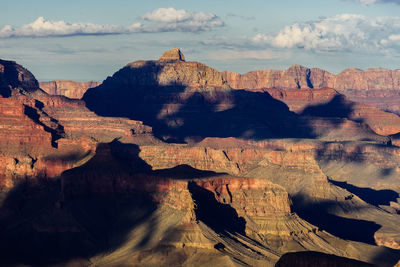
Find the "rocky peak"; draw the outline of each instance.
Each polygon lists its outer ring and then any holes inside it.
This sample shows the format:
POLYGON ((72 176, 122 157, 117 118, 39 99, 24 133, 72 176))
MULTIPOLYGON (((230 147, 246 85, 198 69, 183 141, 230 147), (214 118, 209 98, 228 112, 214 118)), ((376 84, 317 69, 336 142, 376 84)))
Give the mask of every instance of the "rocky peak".
POLYGON ((36 91, 39 87, 38 82, 35 78, 32 73, 20 65, 13 61, 1 60, 0 58, 0 95, 3 97, 9 97, 11 94, 11 89, 18 88, 23 89, 28 92, 36 91))
POLYGON ((160 56, 159 61, 185 61, 185 58, 183 54, 180 50, 180 49, 175 47, 171 50, 165 51, 161 57, 160 56))

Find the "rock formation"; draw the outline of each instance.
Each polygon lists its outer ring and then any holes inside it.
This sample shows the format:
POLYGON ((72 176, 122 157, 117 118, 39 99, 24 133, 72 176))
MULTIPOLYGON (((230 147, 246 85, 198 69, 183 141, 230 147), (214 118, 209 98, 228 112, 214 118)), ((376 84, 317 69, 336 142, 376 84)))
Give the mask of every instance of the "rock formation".
MULTIPOLYGON (((88 108, 100 115, 124 117, 142 121, 146 124, 152 126, 156 135, 167 141, 184 141, 197 140, 207 137, 240 137, 261 139, 275 137, 323 138, 330 141, 340 131, 340 140, 369 139, 380 138, 364 124, 364 116, 368 111, 359 112, 362 108, 354 112, 354 117, 343 115, 323 116, 316 115, 312 117, 299 116, 289 111, 281 101, 275 101, 267 91, 250 92, 239 90, 231 90, 222 75, 214 69, 197 62, 187 62, 177 59, 180 55, 178 50, 175 50, 175 60, 147 61, 138 61, 129 64, 104 81, 100 86, 91 89, 86 92, 83 98, 88 108)), ((377 113, 383 114, 378 120, 365 120, 376 133, 385 135, 397 133, 400 129, 396 123, 397 116, 381 112, 376 109, 377 113), (379 119, 386 116, 385 120, 379 119)), ((289 77, 293 72, 302 73, 303 68, 297 67, 284 75, 289 77)), ((342 104, 345 112, 350 113, 352 104, 342 104)), ((174 52, 168 51, 168 59, 173 57, 169 55, 174 52)), ((330 97, 326 95, 326 101, 332 101, 330 97)))
POLYGON ((242 75, 226 71, 222 73, 225 78, 234 89, 247 89, 251 90, 265 88, 290 89, 304 89, 328 87, 333 88, 344 94, 354 101, 367 104, 384 110, 400 114, 398 105, 400 88, 400 70, 390 70, 378 68, 373 68, 365 70, 353 69, 347 69, 336 75, 320 69, 314 68, 308 68, 298 65, 294 65, 285 71, 271 70, 254 71, 242 75))
POLYGON ((76 99, 80 99, 88 89, 94 87, 99 86, 100 82, 91 81, 85 82, 79 82, 67 80, 54 80, 56 81, 43 82, 39 82, 39 87, 47 93, 51 95, 60 95, 65 96, 69 98, 76 99))
POLYGON ((71 168, 86 158, 91 156, 96 142, 110 142, 117 137, 122 141, 151 142, 157 142, 152 136, 151 129, 139 122, 121 118, 102 118, 87 110, 83 102, 70 100, 64 97, 48 95, 40 89, 37 81, 31 73, 15 62, 1 61, 2 71, 0 75, 2 97, 0 97, 0 110, 1 118, 0 145, 1 149, 0 162, 0 185, 11 188, 21 180, 38 177, 52 177, 60 175, 62 171, 71 168))
POLYGON ((180 50, 180 49, 175 47, 171 50, 167 51, 166 50, 163 54, 159 59, 159 61, 185 61, 185 57, 184 56, 180 50))
POLYGON ((350 99, 340 94, 332 88, 321 88, 319 89, 289 89, 285 90, 279 89, 268 89, 262 90, 271 94, 271 96, 287 104, 290 110, 299 114, 316 116, 331 117, 337 117, 346 118, 356 122, 364 122, 376 133, 380 135, 391 135, 400 132, 400 117, 394 114, 383 111, 375 107, 351 101, 350 99))
POLYGON ((255 71, 242 75, 226 71, 222 72, 223 76, 227 79, 228 83, 235 89, 250 89, 273 88, 285 89, 304 88, 310 88, 333 87, 335 76, 328 72, 317 68, 310 69, 299 65, 293 65, 285 71, 273 70, 267 70, 255 71))
POLYGON ((330 87, 341 91, 349 89, 360 90, 400 90, 400 70, 390 70, 378 68, 372 68, 365 71, 353 68, 347 69, 336 75, 330 73, 326 71, 316 68, 309 68, 299 65, 293 65, 284 71, 274 70, 266 70, 250 72, 242 75, 225 71, 222 73, 232 87, 236 89, 256 89, 267 88, 290 89, 300 89, 330 87))

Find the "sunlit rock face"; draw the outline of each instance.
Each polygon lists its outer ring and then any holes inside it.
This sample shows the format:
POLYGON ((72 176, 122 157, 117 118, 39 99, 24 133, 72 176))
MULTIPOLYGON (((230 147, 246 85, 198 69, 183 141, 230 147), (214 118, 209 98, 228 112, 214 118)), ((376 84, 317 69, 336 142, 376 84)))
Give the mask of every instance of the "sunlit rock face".
POLYGON ((65 96, 69 98, 76 99, 80 99, 88 89, 94 87, 99 86, 100 82, 91 81, 85 82, 79 82, 67 80, 54 80, 56 81, 43 82, 39 82, 39 87, 47 93, 51 95, 60 95, 65 96))

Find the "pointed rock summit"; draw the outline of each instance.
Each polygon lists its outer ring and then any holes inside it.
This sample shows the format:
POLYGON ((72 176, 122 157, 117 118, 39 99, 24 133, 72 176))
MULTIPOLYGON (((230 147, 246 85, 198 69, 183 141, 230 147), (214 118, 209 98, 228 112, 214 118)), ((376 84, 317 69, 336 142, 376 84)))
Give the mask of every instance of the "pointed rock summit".
POLYGON ((171 50, 165 51, 161 57, 160 56, 159 61, 185 61, 185 58, 183 54, 180 50, 180 49, 175 47, 171 50))

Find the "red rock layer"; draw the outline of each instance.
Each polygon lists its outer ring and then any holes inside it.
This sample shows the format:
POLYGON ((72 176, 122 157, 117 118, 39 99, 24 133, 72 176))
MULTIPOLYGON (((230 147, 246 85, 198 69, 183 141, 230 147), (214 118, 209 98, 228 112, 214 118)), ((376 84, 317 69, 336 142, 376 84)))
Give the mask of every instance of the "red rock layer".
POLYGON ((39 87, 46 92, 51 95, 61 95, 65 96, 69 98, 78 99, 82 98, 83 94, 90 88, 98 86, 100 82, 91 81, 85 82, 79 82, 67 80, 54 80, 56 81, 43 82, 39 82, 39 87))
MULTIPOLYGON (((370 126, 373 131, 380 135, 391 135, 400 132, 400 117, 394 114, 386 112, 371 106, 353 102, 339 94, 338 92, 330 88, 322 88, 318 89, 294 89, 290 90, 274 89, 264 89, 273 97, 283 102, 288 105, 289 109, 299 114, 306 113, 307 115, 307 111, 313 108, 316 110, 311 114, 314 116, 322 115, 322 116, 347 118, 353 121, 359 122, 363 122, 370 126)), ((315 127, 318 129, 322 129, 325 127, 315 127)))
POLYGON ((122 118, 101 118, 86 108, 84 102, 77 100, 71 100, 62 96, 51 96, 39 89, 37 81, 32 74, 14 62, 0 61, 0 183, 0 187, 13 187, 19 180, 52 177, 58 176, 67 169, 80 165, 93 155, 96 142, 110 142, 116 138, 124 142, 151 143, 157 142, 153 136, 151 128, 138 121, 134 121, 122 118))

